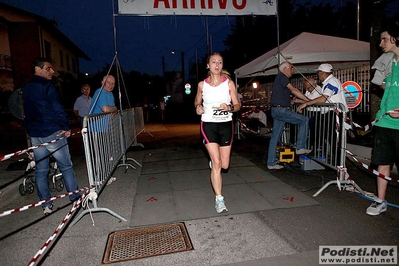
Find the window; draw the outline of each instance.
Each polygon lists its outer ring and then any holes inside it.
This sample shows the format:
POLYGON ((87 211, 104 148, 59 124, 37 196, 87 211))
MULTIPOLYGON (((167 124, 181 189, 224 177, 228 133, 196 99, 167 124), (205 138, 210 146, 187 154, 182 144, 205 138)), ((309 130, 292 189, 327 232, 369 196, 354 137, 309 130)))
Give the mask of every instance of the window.
POLYGON ((72 71, 75 73, 77 73, 77 69, 76 62, 75 58, 72 58, 72 71))
POLYGON ((64 65, 63 52, 61 49, 59 52, 60 62, 60 66, 63 67, 64 67, 64 65))
POLYGON ((44 50, 45 57, 51 59, 51 46, 50 42, 49 42, 45 40, 44 41, 44 48, 45 52, 44 50))
POLYGON ((69 57, 70 56, 66 55, 66 60, 67 70, 70 70, 70 61, 69 63, 70 59, 69 61, 69 57))

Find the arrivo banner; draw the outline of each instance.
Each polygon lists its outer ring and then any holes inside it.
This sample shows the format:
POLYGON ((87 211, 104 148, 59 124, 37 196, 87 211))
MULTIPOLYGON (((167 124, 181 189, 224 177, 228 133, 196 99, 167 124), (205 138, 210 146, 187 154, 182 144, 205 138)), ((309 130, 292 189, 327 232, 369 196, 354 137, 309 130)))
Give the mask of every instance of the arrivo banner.
POLYGON ((118 8, 119 14, 132 15, 141 15, 145 16, 160 15, 197 15, 220 16, 233 15, 231 16, 250 15, 264 15, 271 16, 277 14, 276 8, 276 0, 118 0, 118 8))

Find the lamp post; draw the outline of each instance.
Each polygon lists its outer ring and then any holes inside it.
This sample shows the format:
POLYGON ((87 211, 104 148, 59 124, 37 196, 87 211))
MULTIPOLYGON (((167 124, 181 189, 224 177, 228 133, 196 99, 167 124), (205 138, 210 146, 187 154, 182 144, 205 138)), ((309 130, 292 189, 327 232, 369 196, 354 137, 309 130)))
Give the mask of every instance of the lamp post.
POLYGON ((165 63, 165 56, 162 56, 162 71, 164 79, 165 77, 165 70, 166 72, 165 63))
MULTIPOLYGON (((185 69, 184 58, 185 54, 182 50, 181 53, 181 62, 182 68, 181 73, 183 81, 184 83, 185 79, 185 69)), ((170 52, 174 55, 176 54, 175 50, 173 50, 170 52)))

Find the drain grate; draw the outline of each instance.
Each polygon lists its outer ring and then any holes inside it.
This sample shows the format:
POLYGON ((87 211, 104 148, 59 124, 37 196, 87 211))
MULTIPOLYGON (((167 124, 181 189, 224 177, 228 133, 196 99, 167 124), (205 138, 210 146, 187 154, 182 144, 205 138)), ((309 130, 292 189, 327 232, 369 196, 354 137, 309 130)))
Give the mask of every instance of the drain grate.
POLYGON ((155 256, 183 251, 194 250, 185 227, 184 223, 174 223, 176 224, 165 225, 153 227, 145 228, 124 230, 111 233, 109 236, 103 260, 104 264, 114 263, 123 261, 132 260, 155 256))

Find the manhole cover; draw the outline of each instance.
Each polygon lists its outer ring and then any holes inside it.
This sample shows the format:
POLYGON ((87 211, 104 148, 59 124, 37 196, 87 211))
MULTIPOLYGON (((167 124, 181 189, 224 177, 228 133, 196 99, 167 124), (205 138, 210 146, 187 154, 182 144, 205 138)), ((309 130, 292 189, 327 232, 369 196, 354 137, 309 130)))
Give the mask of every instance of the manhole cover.
POLYGON ((193 248, 185 227, 184 223, 177 223, 173 224, 146 228, 124 230, 111 233, 109 236, 103 260, 104 264, 114 263, 123 261, 132 260, 172 253, 184 251, 193 250, 193 248))

